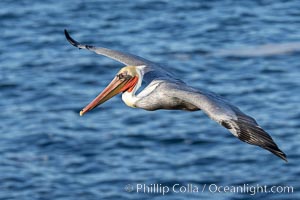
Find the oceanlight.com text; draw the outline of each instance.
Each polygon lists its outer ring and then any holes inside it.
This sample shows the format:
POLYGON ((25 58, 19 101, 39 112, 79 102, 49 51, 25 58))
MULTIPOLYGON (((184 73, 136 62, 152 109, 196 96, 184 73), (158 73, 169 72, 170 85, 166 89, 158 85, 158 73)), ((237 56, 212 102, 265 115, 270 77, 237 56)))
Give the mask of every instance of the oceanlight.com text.
POLYGON ((176 183, 172 185, 166 185, 157 183, 153 184, 147 184, 137 183, 135 184, 128 184, 124 187, 125 191, 133 193, 154 194, 159 194, 164 195, 170 193, 201 193, 208 192, 213 194, 216 193, 231 193, 244 194, 255 195, 259 193, 294 193, 294 187, 285 185, 271 185, 273 186, 256 184, 256 185, 251 184, 233 185, 208 184, 182 184, 176 183))

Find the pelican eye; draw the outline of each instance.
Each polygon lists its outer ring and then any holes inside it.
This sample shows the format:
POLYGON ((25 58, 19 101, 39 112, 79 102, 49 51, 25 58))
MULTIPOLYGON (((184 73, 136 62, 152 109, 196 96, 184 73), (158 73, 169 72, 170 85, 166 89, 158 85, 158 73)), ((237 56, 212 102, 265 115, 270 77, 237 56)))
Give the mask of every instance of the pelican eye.
POLYGON ((122 74, 118 74, 117 77, 120 79, 124 79, 125 77, 125 75, 121 73, 122 74))
POLYGON ((124 79, 128 78, 129 74, 128 76, 127 72, 122 72, 124 73, 117 74, 117 77, 120 79, 124 79))

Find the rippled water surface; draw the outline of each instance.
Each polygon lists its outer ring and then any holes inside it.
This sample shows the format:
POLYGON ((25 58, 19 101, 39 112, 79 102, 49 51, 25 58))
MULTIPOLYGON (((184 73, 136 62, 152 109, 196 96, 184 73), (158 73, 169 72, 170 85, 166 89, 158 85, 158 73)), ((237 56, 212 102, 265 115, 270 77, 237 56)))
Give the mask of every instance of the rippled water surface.
POLYGON ((158 199, 246 199, 250 198, 269 199, 300 199, 299 167, 300 91, 300 1, 267 1, 262 0, 244 1, 166 1, 161 0, 125 1, 54 1, 50 0, 36 1, 17 1, 1 0, 0 5, 0 86, 1 92, 0 111, 0 199, 158 199), (195 87, 209 89, 225 97, 255 118, 264 129, 269 132, 282 150, 287 154, 289 162, 285 163, 265 150, 240 142, 226 130, 207 118, 202 112, 164 111, 151 112, 127 107, 118 96, 81 118, 78 112, 104 88, 123 65, 119 63, 84 50, 77 50, 66 42, 63 31, 66 27, 75 39, 83 42, 130 52, 157 62, 166 63, 170 70, 187 83, 195 87), (272 186, 293 186, 294 193, 266 193, 212 193, 207 189, 212 183, 221 186, 263 185, 272 186), (171 188, 174 184, 185 185, 192 184, 199 187, 199 192, 169 192, 164 197, 161 193, 127 192, 123 189, 128 183, 134 187, 138 184, 159 184, 171 188))

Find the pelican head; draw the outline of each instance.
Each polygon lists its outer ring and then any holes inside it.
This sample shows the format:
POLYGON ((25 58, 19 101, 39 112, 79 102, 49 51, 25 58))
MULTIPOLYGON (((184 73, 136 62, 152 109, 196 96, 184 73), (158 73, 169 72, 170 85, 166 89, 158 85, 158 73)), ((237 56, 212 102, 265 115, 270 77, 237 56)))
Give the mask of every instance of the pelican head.
POLYGON ((127 66, 122 68, 108 86, 90 103, 80 111, 80 116, 91 110, 118 94, 122 92, 127 93, 134 93, 137 89, 137 87, 141 81, 138 81, 141 79, 140 74, 135 66, 127 66))

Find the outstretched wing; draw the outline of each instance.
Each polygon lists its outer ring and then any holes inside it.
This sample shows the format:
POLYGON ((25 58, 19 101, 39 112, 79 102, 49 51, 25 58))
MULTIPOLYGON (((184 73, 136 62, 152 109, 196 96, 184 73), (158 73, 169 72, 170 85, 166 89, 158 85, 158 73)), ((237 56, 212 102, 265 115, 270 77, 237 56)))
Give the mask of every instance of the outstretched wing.
POLYGON ((270 135, 261 128, 253 118, 245 114, 236 107, 232 105, 225 100, 221 97, 215 94, 208 92, 195 91, 194 89, 188 87, 184 89, 170 89, 172 96, 176 97, 192 104, 196 106, 208 115, 209 117, 217 122, 224 127, 228 129, 231 133, 242 141, 254 145, 256 145, 269 151, 284 160, 287 161, 286 155, 280 150, 273 140, 270 135))
POLYGON ((64 31, 66 38, 69 42, 71 44, 74 46, 79 48, 80 49, 86 49, 94 52, 101 55, 111 58, 124 64, 130 66, 147 65, 152 64, 152 62, 138 56, 123 52, 109 49, 105 48, 97 47, 90 45, 81 44, 75 40, 71 37, 66 29, 64 31))
POLYGON ((128 66, 145 66, 144 70, 144 74, 143 81, 148 82, 148 83, 155 79, 161 79, 176 82, 182 82, 182 81, 178 79, 170 72, 163 68, 159 65, 155 63, 141 57, 131 54, 123 52, 105 48, 100 47, 96 47, 91 45, 82 44, 75 40, 71 37, 66 29, 64 31, 66 38, 70 44, 80 49, 86 49, 92 51, 96 53, 110 58, 124 64, 128 66))

